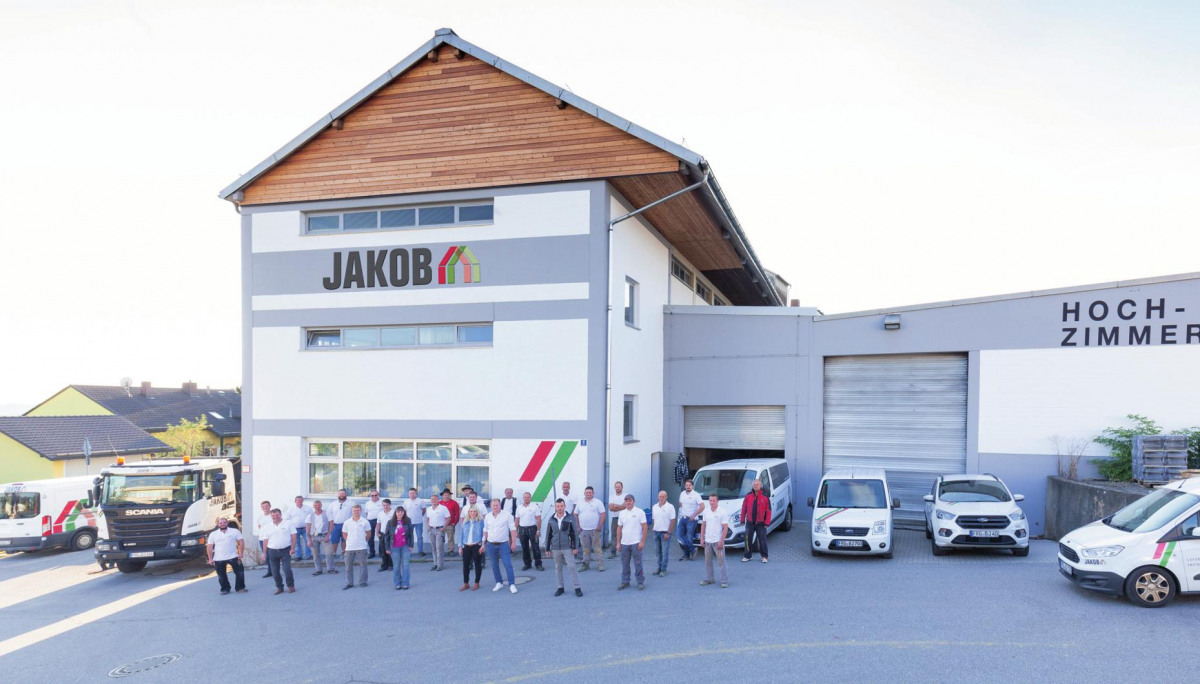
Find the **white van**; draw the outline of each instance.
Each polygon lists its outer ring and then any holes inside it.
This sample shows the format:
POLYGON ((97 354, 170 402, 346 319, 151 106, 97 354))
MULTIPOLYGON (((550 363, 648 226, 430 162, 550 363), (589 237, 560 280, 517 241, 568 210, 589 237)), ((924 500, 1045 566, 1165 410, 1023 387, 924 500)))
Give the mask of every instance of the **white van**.
POLYGON ((1060 573, 1081 587, 1117 596, 1124 594, 1135 604, 1146 607, 1162 607, 1179 595, 1200 593, 1200 477, 1172 482, 1162 486, 1110 516, 1070 532, 1061 539, 1058 556, 1060 573))
POLYGON ((93 477, 89 476, 73 477, 13 483, 0 485, 0 551, 31 551, 59 547, 81 550, 93 547, 97 536, 97 522, 90 495, 93 477))
POLYGON ((785 531, 791 530, 793 514, 792 510, 790 466, 785 459, 738 459, 706 465, 699 469, 692 478, 694 490, 702 496, 704 505, 708 507, 708 497, 715 492, 719 498, 718 506, 730 516, 730 523, 725 542, 727 547, 744 547, 746 534, 741 515, 742 502, 751 490, 755 479, 761 480, 763 493, 771 500, 771 523, 768 527, 768 533, 779 527, 785 531))
POLYGON ((893 521, 892 510, 900 507, 899 501, 891 497, 885 473, 882 469, 832 469, 824 475, 820 483, 816 500, 809 498, 808 505, 813 508, 811 551, 814 556, 824 553, 856 555, 877 555, 891 559, 893 552, 893 521))

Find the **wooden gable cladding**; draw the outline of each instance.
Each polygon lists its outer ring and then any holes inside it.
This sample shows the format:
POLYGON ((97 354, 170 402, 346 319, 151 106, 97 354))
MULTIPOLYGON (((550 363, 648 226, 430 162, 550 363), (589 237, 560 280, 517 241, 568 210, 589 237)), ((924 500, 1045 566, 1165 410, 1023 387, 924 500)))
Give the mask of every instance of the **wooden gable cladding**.
MULTIPOLYGON (((716 222, 702 200, 703 187, 646 211, 643 215, 694 267, 704 272, 742 268, 741 259, 729 242, 722 237, 723 229, 716 222)), ((610 183, 637 209, 680 189, 692 183, 679 172, 615 178, 610 183)))
POLYGON ((341 120, 341 130, 334 126, 324 131, 244 189, 246 205, 591 179, 677 170, 679 161, 672 155, 573 107, 557 108, 556 98, 467 54, 457 59, 454 49, 442 48, 438 61, 422 61, 373 95, 341 120))

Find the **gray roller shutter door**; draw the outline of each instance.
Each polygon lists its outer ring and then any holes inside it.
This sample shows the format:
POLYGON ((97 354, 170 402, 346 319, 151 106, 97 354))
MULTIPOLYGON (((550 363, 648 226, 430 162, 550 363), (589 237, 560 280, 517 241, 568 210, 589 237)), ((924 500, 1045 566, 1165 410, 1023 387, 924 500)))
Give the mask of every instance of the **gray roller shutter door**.
POLYGON ((824 471, 840 467, 885 468, 892 496, 900 500, 902 508, 894 512, 898 524, 923 527, 924 495, 929 494, 935 475, 966 472, 967 356, 962 354, 928 354, 924 355, 890 355, 825 358, 824 370, 824 471))
POLYGON ((749 449, 784 450, 785 440, 784 406, 703 406, 705 407, 684 407, 684 443, 685 447, 724 449, 749 449))

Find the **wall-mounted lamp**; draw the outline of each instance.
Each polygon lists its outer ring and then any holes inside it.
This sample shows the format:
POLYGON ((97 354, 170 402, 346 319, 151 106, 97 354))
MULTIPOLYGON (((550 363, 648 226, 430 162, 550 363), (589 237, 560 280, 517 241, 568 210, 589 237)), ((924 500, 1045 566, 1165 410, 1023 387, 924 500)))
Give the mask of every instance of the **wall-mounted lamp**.
POLYGON ((899 330, 901 327, 901 316, 898 314, 889 314, 884 316, 883 325, 885 330, 899 330))

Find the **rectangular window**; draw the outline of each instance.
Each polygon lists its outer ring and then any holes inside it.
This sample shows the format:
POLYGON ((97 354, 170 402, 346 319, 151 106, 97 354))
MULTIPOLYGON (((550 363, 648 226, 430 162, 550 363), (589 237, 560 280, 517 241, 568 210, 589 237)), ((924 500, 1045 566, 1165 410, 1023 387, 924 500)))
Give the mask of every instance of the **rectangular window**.
POLYGON ((378 328, 355 328, 306 330, 306 346, 310 349, 341 349, 390 348, 424 346, 491 346, 493 342, 493 323, 481 324, 470 324, 427 326, 401 326, 378 328))
POLYGON ((379 345, 379 329, 375 328, 350 328, 342 331, 342 341, 345 347, 374 347, 379 345))
POLYGON ((693 273, 676 258, 672 256, 671 261, 671 271, 672 275, 684 283, 690 290, 693 286, 693 273))
POLYGON ((711 302, 712 296, 712 292, 710 288, 698 280, 697 279, 695 291, 700 298, 706 302, 711 302))
POLYGON ((464 484, 470 484, 486 498, 490 496, 490 444, 458 443, 450 440, 418 442, 410 440, 377 441, 373 440, 346 440, 342 441, 313 441, 308 443, 308 490, 311 495, 332 495, 340 488, 345 488, 351 496, 362 497, 377 488, 383 496, 398 499, 406 495, 409 488, 415 486, 424 497, 447 488, 457 493, 464 484))
POLYGON ((719 297, 714 296, 712 302, 713 306, 724 306, 728 304, 719 297))
POLYGON ((486 203, 389 208, 380 210, 363 210, 340 213, 309 215, 306 221, 306 232, 310 234, 411 228, 418 226, 448 226, 460 224, 474 224, 491 223, 494 219, 494 204, 490 201, 486 203))
POLYGON ((623 433, 624 441, 629 442, 636 440, 636 395, 624 395, 623 410, 623 433))
POLYGON ((452 464, 420 462, 416 465, 418 496, 428 499, 433 493, 439 493, 445 489, 449 489, 454 492, 454 487, 452 479, 452 464))
POLYGON ((414 464, 410 462, 381 462, 379 468, 379 489, 381 497, 392 498, 393 503, 398 503, 399 499, 405 497, 409 488, 414 486, 414 464))
POLYGON ((334 494, 340 486, 339 477, 339 467, 338 463, 309 462, 309 492, 313 494, 334 494))
POLYGON ((485 326, 458 326, 458 344, 491 344, 493 340, 492 334, 494 328, 490 325, 485 326))
POLYGON ((420 345, 446 345, 455 343, 455 328, 452 326, 423 326, 419 328, 418 339, 420 345))
POLYGON ((418 442, 416 446, 417 456, 417 460, 425 460, 448 461, 452 459, 452 444, 446 443, 418 442))
POLYGON ((381 345, 386 347, 389 346, 412 346, 416 345, 416 327, 408 327, 406 328, 385 328, 381 329, 381 345))
POLYGON ((624 320, 627 326, 637 327, 637 313, 638 283, 632 279, 627 277, 625 282, 624 303, 624 320))
POLYGON ((310 348, 320 348, 341 347, 341 330, 309 330, 307 337, 307 346, 310 348))
POLYGON ((479 495, 482 499, 486 500, 490 498, 489 465, 459 465, 456 469, 455 492, 461 492, 461 488, 465 485, 470 485, 479 495))

